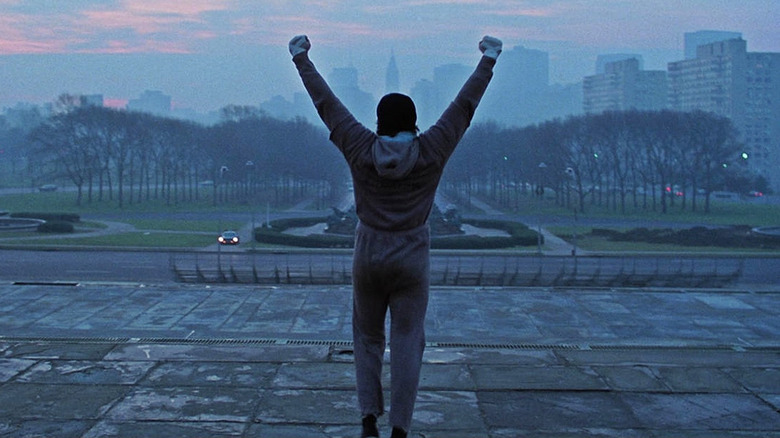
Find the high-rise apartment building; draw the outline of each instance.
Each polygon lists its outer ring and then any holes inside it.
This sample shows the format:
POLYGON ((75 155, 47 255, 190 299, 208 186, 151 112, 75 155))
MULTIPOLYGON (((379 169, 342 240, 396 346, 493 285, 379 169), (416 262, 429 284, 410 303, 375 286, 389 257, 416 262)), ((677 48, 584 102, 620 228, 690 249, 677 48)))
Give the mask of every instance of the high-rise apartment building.
POLYGON ((643 58, 640 54, 617 53, 613 54, 602 54, 597 56, 596 63, 596 67, 595 74, 602 74, 606 73, 606 65, 610 63, 622 61, 630 59, 636 59, 639 66, 639 70, 644 70, 644 63, 643 58))
POLYGON ((641 110, 658 110, 666 108, 667 102, 666 71, 645 71, 640 69, 640 60, 633 57, 622 60, 605 64, 603 73, 585 77, 583 83, 583 107, 586 113, 598 113, 606 111, 622 111, 634 109, 641 110))
POLYGON ((697 46, 696 58, 668 63, 669 85, 669 101, 672 109, 683 111, 701 110, 711 112, 731 119, 738 131, 745 147, 745 151, 735 151, 735 159, 744 152, 750 169, 766 178, 774 190, 780 191, 780 114, 780 53, 747 52, 745 39, 737 38, 697 46))
POLYGON ((713 30, 700 30, 702 31, 688 32, 684 34, 684 59, 693 59, 697 57, 697 48, 700 46, 716 42, 734 39, 742 39, 742 34, 738 32, 721 31, 713 30))

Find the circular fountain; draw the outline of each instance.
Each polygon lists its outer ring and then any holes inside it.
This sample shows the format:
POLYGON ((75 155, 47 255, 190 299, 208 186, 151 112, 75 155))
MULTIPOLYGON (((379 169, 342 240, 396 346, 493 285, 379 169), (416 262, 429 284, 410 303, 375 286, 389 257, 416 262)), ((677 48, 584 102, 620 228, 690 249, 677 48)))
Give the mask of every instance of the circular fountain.
POLYGON ((0 217, 0 232, 9 231, 36 231, 39 226, 45 222, 45 221, 38 219, 26 218, 22 218, 0 217))

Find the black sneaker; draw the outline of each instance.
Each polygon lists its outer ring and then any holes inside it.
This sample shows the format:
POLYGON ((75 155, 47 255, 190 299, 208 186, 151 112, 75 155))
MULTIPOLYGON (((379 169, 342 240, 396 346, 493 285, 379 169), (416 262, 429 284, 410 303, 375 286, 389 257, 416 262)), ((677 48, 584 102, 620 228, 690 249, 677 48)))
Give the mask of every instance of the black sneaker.
POLYGON ((379 433, 376 424, 377 420, 376 416, 372 415, 366 415, 362 420, 362 427, 361 438, 372 438, 370 437, 379 438, 379 433))
POLYGON ((406 438, 407 436, 407 432, 402 429, 397 427, 393 427, 392 432, 391 438, 406 438))

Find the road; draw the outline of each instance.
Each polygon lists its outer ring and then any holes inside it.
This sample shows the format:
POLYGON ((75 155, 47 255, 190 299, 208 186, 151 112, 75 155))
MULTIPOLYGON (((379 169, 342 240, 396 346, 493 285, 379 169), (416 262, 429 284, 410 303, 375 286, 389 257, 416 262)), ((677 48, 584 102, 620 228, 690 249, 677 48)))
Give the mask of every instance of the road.
MULTIPOLYGON (((349 278, 351 267, 351 255, 348 251, 334 252, 287 251, 250 254, 226 251, 212 252, 104 251, 59 250, 55 251, 0 250, 0 281, 17 282, 111 282, 162 283, 176 281, 173 266, 191 270, 197 267, 207 272, 216 272, 219 266, 224 271, 251 272, 267 281, 275 275, 285 277, 290 271, 304 280, 324 273, 332 277, 349 278)), ((610 277, 658 273, 665 275, 698 276, 705 278, 710 275, 727 276, 739 272, 729 285, 747 286, 764 285, 777 287, 780 283, 780 257, 763 257, 739 258, 719 256, 674 256, 666 255, 629 257, 621 256, 582 256, 574 257, 495 254, 460 253, 435 252, 432 256, 431 270, 433 283, 474 285, 505 284, 517 276, 524 278, 543 277, 549 280, 565 276, 569 278, 576 274, 583 286, 590 282, 608 284, 610 277)))

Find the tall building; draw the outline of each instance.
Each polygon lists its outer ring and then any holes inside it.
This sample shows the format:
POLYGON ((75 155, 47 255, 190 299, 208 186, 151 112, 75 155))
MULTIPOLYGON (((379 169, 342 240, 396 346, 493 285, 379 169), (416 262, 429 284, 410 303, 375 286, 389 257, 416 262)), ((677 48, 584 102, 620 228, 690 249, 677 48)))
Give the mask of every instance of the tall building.
POLYGON ((390 60, 386 70, 385 91, 387 93, 399 92, 400 88, 400 75, 397 66, 394 54, 395 53, 391 52, 390 60))
MULTIPOLYGON (((745 40, 739 38, 697 46, 696 58, 668 63, 670 99, 672 109, 683 111, 703 110, 730 118, 740 134, 740 139, 744 145, 748 165, 753 171, 767 179, 775 191, 780 191, 780 175, 776 174, 780 166, 780 53, 747 52, 745 40)), ((735 150, 735 157, 741 152, 735 150)))
POLYGON ((490 119, 508 125, 521 126, 542 121, 551 116, 543 111, 549 101, 549 53, 542 51, 528 48, 521 46, 516 46, 511 49, 502 51, 500 60, 496 65, 494 70, 495 74, 481 104, 482 115, 487 115, 490 119))
POLYGON ((721 31, 711 30, 702 30, 700 31, 684 33, 684 59, 693 59, 697 57, 697 50, 698 46, 709 44, 716 42, 734 39, 742 39, 742 34, 738 32, 721 31))
MULTIPOLYGON (((549 86, 549 56, 547 52, 517 46, 502 52, 501 61, 496 64, 491 83, 482 99, 474 119, 475 123, 490 121, 509 126, 524 126, 555 118, 581 113, 582 109, 582 88, 580 84, 549 86)), ((441 113, 452 100, 474 70, 474 65, 448 64, 435 67, 432 81, 426 79, 418 80, 409 92, 417 107, 419 126, 422 130, 434 123, 441 113)))
POLYGON ((171 96, 166 95, 159 91, 154 91, 146 90, 136 99, 129 100, 127 104, 127 110, 151 113, 157 115, 169 115, 171 111, 171 104, 172 100, 171 96))
POLYGON ((606 111, 643 110, 658 110, 666 108, 667 102, 666 71, 645 71, 640 69, 640 61, 636 58, 629 58, 619 61, 606 63, 604 67, 604 73, 585 77, 583 83, 583 108, 586 113, 598 113, 606 111))
POLYGON ((603 54, 597 56, 596 63, 595 74, 604 74, 606 71, 606 65, 610 63, 622 61, 630 59, 637 59, 639 66, 639 70, 644 70, 644 62, 642 56, 638 54, 618 53, 620 54, 603 54))
POLYGON ((334 92, 360 122, 369 127, 375 126, 376 122, 375 108, 376 104, 372 95, 360 89, 358 83, 358 70, 353 67, 345 67, 341 68, 334 68, 328 77, 328 81, 334 92))
POLYGON ((410 96, 415 103, 418 119, 417 127, 423 131, 436 122, 439 115, 439 111, 438 96, 436 87, 432 81, 428 79, 419 79, 410 90, 410 96))

